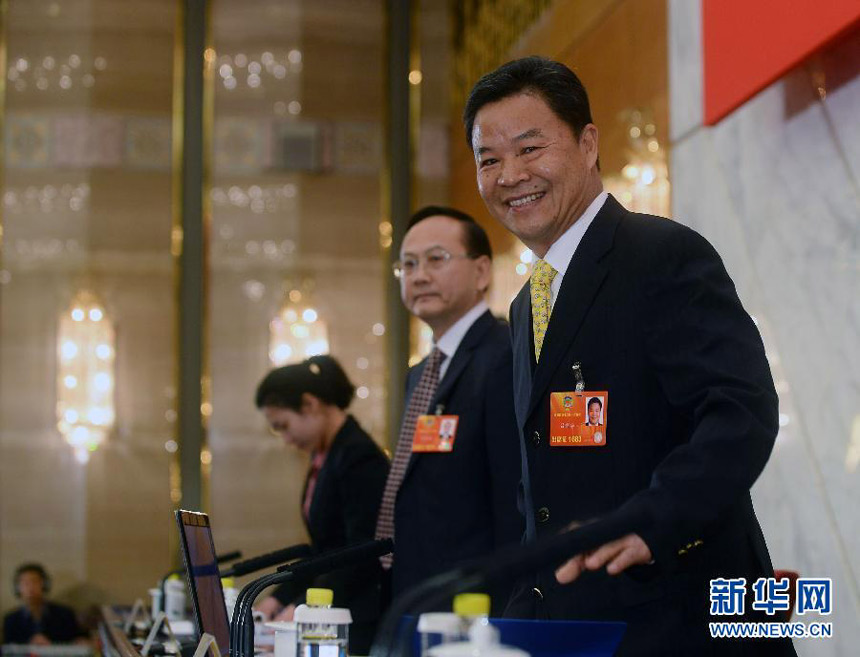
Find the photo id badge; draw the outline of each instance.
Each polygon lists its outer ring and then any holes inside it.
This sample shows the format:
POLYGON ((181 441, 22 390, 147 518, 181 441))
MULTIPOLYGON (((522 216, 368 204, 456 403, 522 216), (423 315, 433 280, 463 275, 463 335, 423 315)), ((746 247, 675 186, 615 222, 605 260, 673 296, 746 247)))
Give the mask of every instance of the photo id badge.
POLYGON ((607 443, 608 391, 582 391, 580 392, 553 392, 550 397, 550 447, 601 447, 607 443))
POLYGON ((426 452, 445 453, 453 451, 459 417, 456 415, 423 415, 418 417, 412 445, 412 453, 426 452))

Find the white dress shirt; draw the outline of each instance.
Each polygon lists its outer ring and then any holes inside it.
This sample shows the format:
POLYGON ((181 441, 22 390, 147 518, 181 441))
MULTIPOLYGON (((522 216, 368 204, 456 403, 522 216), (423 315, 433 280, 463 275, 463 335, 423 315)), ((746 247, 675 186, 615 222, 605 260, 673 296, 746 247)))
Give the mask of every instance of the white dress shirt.
POLYGON ((608 193, 604 191, 597 196, 583 213, 549 249, 543 259, 551 265, 557 272, 551 284, 551 307, 554 307, 557 296, 567 269, 575 252, 588 228, 608 197, 608 193))
POLYGON ((489 309, 487 303, 482 299, 473 308, 468 311, 453 325, 441 336, 434 346, 444 353, 446 357, 441 363, 439 377, 440 382, 444 378, 453 356, 462 340, 475 321, 489 309))

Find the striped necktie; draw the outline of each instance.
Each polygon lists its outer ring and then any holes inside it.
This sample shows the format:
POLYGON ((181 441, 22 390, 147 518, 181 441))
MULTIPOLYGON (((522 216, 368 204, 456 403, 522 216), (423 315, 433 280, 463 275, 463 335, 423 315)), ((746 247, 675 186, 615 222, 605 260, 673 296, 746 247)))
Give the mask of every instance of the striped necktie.
MULTIPOLYGON (((378 540, 395 537, 394 513, 397 494, 408 466, 412 450, 412 444, 418 417, 427 413, 438 386, 440 366, 445 357, 444 353, 435 347, 427 360, 420 378, 409 400, 380 506, 375 537, 378 540)), ((390 570, 394 556, 389 554, 380 558, 383 568, 390 570)))
POLYGON ((535 358, 535 362, 538 362, 551 314, 551 283, 558 272, 545 260, 539 259, 535 264, 530 279, 530 288, 535 358))

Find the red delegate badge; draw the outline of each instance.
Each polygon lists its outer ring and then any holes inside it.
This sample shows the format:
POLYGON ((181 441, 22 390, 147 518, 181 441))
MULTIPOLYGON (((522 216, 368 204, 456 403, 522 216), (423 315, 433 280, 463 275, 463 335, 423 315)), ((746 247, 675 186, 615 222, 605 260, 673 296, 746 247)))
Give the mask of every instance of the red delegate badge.
POLYGON ((423 415, 418 417, 412 445, 412 453, 427 452, 445 453, 453 451, 459 417, 455 415, 423 415))
POLYGON ((581 392, 552 392, 550 398, 550 447, 601 447, 607 443, 608 391, 583 391, 581 392))

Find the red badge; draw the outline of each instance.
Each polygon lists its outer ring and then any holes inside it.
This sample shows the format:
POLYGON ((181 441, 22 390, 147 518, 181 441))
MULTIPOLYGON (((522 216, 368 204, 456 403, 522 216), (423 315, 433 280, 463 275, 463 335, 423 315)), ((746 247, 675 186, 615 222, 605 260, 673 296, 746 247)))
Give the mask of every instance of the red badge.
POLYGON ((581 392, 553 392, 550 397, 550 445, 554 447, 601 447, 607 443, 608 391, 583 391, 581 392))
POLYGON ((412 445, 412 453, 425 452, 447 453, 453 450, 459 418, 457 415, 423 415, 418 417, 412 445))

